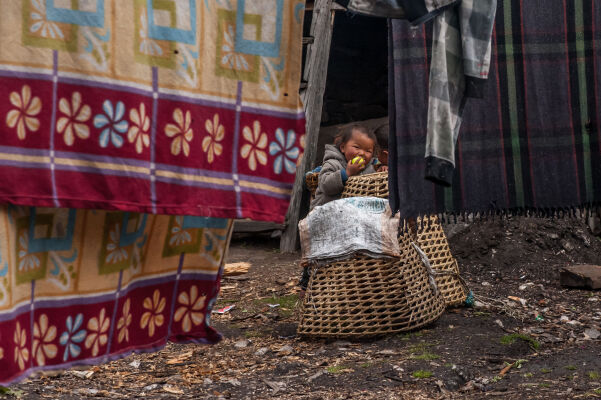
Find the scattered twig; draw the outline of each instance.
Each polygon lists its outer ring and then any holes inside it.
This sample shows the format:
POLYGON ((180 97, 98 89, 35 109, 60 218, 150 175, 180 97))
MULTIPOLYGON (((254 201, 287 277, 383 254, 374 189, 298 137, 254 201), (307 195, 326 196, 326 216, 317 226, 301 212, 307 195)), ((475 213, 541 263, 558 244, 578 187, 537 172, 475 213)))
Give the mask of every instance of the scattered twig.
POLYGON ((279 392, 282 388, 281 385, 276 382, 269 381, 265 379, 262 379, 263 382, 270 387, 273 391, 272 395, 274 395, 279 392))
MULTIPOLYGON (((156 370, 152 371, 145 370, 141 371, 137 371, 128 373, 123 375, 123 377, 125 377, 135 375, 152 375, 160 377, 162 377, 174 375, 178 373, 178 371, 174 370, 156 370)), ((181 366, 185 366, 195 364, 195 362, 191 361, 189 362, 174 364, 170 365, 170 367, 181 366)))
POLYGON ((511 363, 507 365, 500 371, 499 375, 501 376, 504 376, 515 364, 516 363, 511 363))
POLYGON ((384 374, 384 377, 394 381, 403 382, 404 382, 403 379, 402 379, 398 377, 386 374, 384 374))
POLYGON ((503 376, 508 373, 509 370, 514 367, 521 368, 523 363, 528 362, 528 360, 524 359, 519 359, 512 363, 507 363, 507 365, 500 371, 499 376, 503 376))
POLYGON ((507 395, 516 393, 518 392, 512 391, 507 391, 501 392, 503 391, 499 391, 495 392, 489 392, 485 393, 485 396, 489 397, 490 396, 507 396, 507 395))
POLYGON ((246 276, 223 276, 222 279, 227 280, 242 281, 246 281, 250 280, 250 277, 246 276))
POLYGON ((308 381, 311 382, 324 374, 324 370, 321 370, 316 373, 308 378, 308 381))

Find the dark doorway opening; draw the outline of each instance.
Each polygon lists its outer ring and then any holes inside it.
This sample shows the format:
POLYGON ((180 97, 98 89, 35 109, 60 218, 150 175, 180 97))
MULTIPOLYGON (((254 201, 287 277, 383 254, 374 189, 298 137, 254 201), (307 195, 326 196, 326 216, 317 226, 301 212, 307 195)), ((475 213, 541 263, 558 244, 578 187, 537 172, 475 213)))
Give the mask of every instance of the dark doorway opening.
POLYGON ((322 119, 322 125, 332 125, 377 118, 386 117, 388 113, 388 44, 388 28, 386 19, 361 16, 347 12, 341 12, 336 15, 331 47, 322 119))

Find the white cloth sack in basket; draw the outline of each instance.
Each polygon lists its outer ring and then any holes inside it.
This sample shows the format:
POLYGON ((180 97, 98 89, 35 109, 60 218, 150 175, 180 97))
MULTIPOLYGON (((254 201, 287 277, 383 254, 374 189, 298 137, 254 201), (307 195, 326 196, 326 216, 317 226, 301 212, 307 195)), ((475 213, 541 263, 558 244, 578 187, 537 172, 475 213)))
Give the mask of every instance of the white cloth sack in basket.
POLYGON ((357 253, 365 254, 372 257, 401 257, 398 243, 399 213, 393 216, 389 205, 388 200, 374 197, 353 197, 332 201, 313 209, 306 218, 299 222, 302 256, 303 261, 318 262, 327 262, 346 259, 357 253))

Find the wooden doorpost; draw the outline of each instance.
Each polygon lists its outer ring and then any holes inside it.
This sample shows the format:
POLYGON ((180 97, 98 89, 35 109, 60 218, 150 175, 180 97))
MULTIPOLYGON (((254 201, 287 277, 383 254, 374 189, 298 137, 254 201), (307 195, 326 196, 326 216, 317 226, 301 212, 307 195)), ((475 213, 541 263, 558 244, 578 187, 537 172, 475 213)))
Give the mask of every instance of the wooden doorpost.
POLYGON ((315 163, 316 152, 323 105, 323 97, 325 90, 330 49, 335 11, 342 8, 331 0, 315 0, 313 7, 313 12, 310 32, 313 42, 308 44, 303 79, 307 84, 307 90, 301 94, 306 116, 306 145, 303 157, 297 169, 293 191, 286 219, 286 227, 281 237, 280 246, 281 252, 287 253, 296 251, 298 244, 298 226, 305 176, 315 163))

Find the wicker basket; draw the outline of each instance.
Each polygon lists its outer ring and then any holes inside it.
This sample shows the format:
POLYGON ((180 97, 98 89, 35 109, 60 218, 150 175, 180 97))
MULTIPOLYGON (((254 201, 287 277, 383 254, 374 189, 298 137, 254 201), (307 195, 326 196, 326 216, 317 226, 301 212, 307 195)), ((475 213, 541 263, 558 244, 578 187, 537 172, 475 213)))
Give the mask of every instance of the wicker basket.
MULTIPOLYGON (((452 256, 447 239, 437 216, 432 215, 418 220, 417 225, 422 227, 418 230, 410 229, 413 239, 427 256, 436 274, 435 278, 438 286, 442 293, 447 306, 455 306, 463 304, 467 297, 469 290, 460 275, 456 259, 452 256)), ((388 172, 349 177, 342 194, 342 198, 351 197, 371 196, 383 198, 388 198, 388 172)), ((319 174, 312 174, 311 178, 307 175, 307 186, 316 188, 312 191, 313 196, 317 186, 319 174), (310 178, 312 186, 308 183, 310 178)))
POLYGON ((336 262, 323 266, 312 266, 310 270, 310 279, 307 291, 300 310, 301 315, 298 327, 299 334, 304 336, 334 338, 364 338, 411 330, 430 324, 441 316, 445 308, 444 300, 440 292, 431 285, 427 271, 407 234, 399 238, 402 260, 376 259, 365 256, 358 256, 350 260, 336 262))
MULTIPOLYGON (((417 226, 423 227, 416 231, 412 229, 415 241, 427 256, 436 274, 436 282, 443 294, 447 306, 456 306, 461 304, 466 300, 468 293, 467 287, 460 276, 457 261, 451 254, 447 239, 437 216, 433 215, 418 220, 417 226)), ((354 176, 349 178, 341 197, 349 197, 370 196, 388 198, 388 172, 354 176)))
POLYGON ((306 186, 309 191, 311 195, 311 199, 315 198, 315 194, 318 186, 318 181, 319 173, 315 172, 311 172, 313 173, 307 173, 306 176, 305 180, 306 186))
POLYGON ((418 245, 427 256, 432 266, 436 273, 435 277, 438 287, 441 291, 445 300, 446 306, 457 306, 464 303, 468 295, 469 289, 460 275, 457 261, 451 254, 446 235, 443 230, 436 215, 418 219, 418 226, 423 220, 423 227, 416 232, 416 242, 418 245))
POLYGON ((345 185, 344 191, 342 193, 342 198, 353 197, 360 197, 369 196, 383 198, 388 198, 389 191, 388 188, 388 172, 381 172, 370 174, 353 176, 349 177, 345 185))
MULTIPOLYGON (((352 176, 347 180, 344 190, 342 194, 342 198, 351 197, 370 196, 382 198, 388 198, 388 174, 386 171, 381 173, 377 173, 364 175, 352 176)), ((319 173, 307 173, 305 180, 306 186, 311 194, 311 198, 314 198, 318 185, 319 173)))

